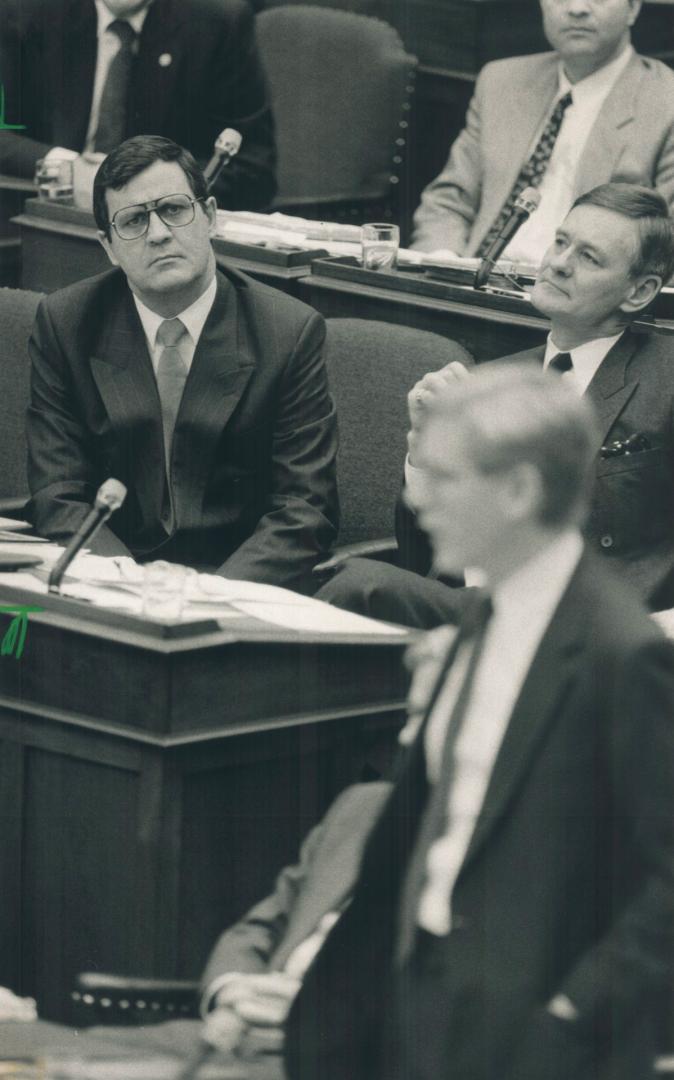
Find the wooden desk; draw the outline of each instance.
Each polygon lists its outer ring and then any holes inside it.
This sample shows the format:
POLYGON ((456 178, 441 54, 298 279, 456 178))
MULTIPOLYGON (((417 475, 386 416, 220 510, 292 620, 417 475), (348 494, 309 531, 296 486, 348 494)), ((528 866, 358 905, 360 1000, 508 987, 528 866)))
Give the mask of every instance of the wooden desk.
MULTIPOLYGON (((37 998, 41 1017, 68 1021, 66 996, 79 969, 102 969, 130 974, 196 977, 218 933, 270 890, 276 871, 296 857, 298 844, 341 787, 357 779, 369 745, 376 739, 392 741, 406 687, 400 660, 405 638, 345 639, 301 635, 244 620, 233 630, 207 629, 195 636, 171 639, 152 636, 140 619, 101 613, 77 602, 1 588, 0 604, 37 603, 48 609, 31 616, 23 657, 0 656, 0 882, 0 984, 37 998)), ((0 613, 0 637, 12 616, 0 613)))
MULTIPOLYGON (((47 207, 37 199, 28 199, 22 213, 12 219, 20 232, 22 251, 21 287, 28 289, 49 292, 110 268, 110 263, 97 238, 95 222, 92 213, 70 206, 47 207)), ((223 254, 223 242, 216 238, 213 243, 217 262, 231 265, 266 283, 294 295, 298 279, 309 273, 309 266, 287 267, 270 265, 261 260, 241 258, 223 254)))

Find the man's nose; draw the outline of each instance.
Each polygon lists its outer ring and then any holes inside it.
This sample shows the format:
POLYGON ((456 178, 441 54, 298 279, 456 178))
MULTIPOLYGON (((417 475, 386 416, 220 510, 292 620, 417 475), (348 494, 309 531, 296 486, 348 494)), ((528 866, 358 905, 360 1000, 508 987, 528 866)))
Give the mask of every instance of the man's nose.
POLYGON ((171 230, 161 218, 156 208, 152 208, 149 213, 147 236, 148 240, 152 242, 161 242, 171 235, 171 230))
POLYGON ((567 7, 567 14, 577 18, 587 16, 591 11, 591 4, 590 0, 567 0, 566 9, 567 7))
POLYGON ((547 261, 549 266, 557 272, 566 275, 570 274, 572 269, 571 254, 569 247, 556 249, 551 252, 547 261))

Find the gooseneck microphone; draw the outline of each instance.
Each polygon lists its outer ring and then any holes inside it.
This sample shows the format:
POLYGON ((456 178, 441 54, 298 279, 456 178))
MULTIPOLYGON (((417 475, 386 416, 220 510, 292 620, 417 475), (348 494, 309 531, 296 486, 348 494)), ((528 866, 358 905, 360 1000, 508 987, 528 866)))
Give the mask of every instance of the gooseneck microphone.
POLYGON ((225 128, 218 136, 214 145, 214 154, 203 172, 206 180, 208 190, 210 191, 221 172, 238 152, 242 142, 242 135, 233 128, 225 128))
POLYGON ((538 207, 541 200, 540 192, 535 187, 526 187, 515 200, 512 212, 505 222, 503 226, 488 248, 476 273, 473 286, 476 289, 482 288, 486 283, 494 265, 518 230, 538 207))
POLYGON ((48 581, 49 592, 58 592, 64 574, 70 564, 81 549, 96 533, 102 524, 107 521, 111 514, 120 508, 127 494, 127 489, 120 481, 110 478, 103 483, 97 493, 94 505, 52 569, 48 581))

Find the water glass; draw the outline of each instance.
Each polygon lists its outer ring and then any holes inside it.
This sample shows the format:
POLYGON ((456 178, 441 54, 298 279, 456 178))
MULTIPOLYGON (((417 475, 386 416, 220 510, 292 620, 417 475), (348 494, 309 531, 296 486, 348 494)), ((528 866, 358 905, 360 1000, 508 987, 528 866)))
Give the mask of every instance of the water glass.
POLYGON ((362 256, 363 268, 371 270, 390 270, 395 268, 400 240, 399 226, 393 224, 383 223, 369 223, 362 226, 361 234, 362 256))
POLYGON ((145 565, 142 587, 142 614, 149 618, 173 623, 180 621, 191 582, 196 579, 196 571, 185 566, 164 561, 155 561, 145 565))

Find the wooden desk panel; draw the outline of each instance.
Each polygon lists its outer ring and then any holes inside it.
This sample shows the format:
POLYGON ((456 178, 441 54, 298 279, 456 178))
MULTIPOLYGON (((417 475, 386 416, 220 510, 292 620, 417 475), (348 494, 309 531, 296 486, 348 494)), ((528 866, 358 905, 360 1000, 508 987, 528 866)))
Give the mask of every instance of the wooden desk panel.
MULTIPOLYGON (((277 870, 296 857, 299 842, 343 785, 357 779, 373 744, 393 744, 407 682, 400 661, 403 641, 341 644, 286 632, 204 633, 191 640, 161 640, 97 622, 76 623, 74 601, 57 601, 31 618, 23 657, 0 657, 0 818, 4 824, 0 860, 0 984, 37 997, 42 1017, 68 1020, 67 993, 77 970, 96 968, 137 974, 196 977, 217 934, 270 889, 277 870)), ((21 595, 3 590, 2 603, 20 602, 21 595)), ((0 636, 11 616, 0 614, 0 636)))

